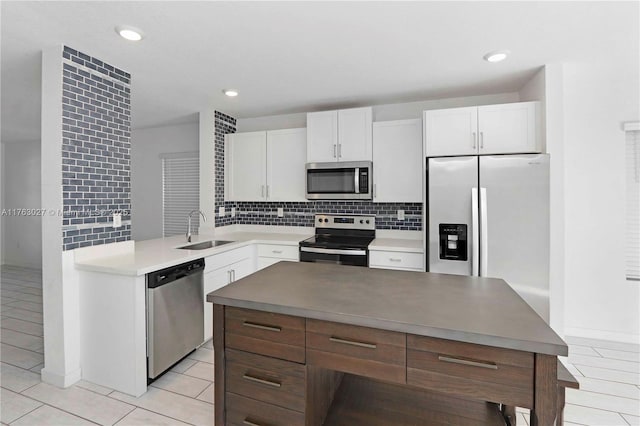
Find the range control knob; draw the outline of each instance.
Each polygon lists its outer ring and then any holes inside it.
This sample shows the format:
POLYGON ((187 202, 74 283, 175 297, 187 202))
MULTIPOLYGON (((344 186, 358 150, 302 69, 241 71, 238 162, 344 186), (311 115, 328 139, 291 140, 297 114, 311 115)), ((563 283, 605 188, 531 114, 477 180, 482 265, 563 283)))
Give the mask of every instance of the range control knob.
POLYGON ((325 223, 328 223, 329 221, 326 217, 324 220, 325 223))
POLYGON ((366 224, 369 224, 371 222, 368 220, 366 220, 366 224))
POLYGON ((359 221, 361 225, 362 224, 365 222, 362 220, 359 221))
POLYGON ((324 219, 320 218, 318 220, 321 224, 323 220, 324 219))

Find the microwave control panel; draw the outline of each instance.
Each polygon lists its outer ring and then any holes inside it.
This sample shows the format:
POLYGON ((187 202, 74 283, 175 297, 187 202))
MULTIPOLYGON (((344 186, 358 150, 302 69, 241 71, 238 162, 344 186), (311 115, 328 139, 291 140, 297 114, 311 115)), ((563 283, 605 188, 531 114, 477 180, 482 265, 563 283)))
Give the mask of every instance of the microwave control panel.
POLYGON ((359 168, 359 172, 358 170, 359 175, 358 179, 359 185, 359 193, 368 193, 369 191, 368 182, 369 184, 369 169, 367 168, 359 168))
POLYGON ((467 224, 439 224, 439 233, 440 259, 463 261, 467 261, 468 255, 467 224))

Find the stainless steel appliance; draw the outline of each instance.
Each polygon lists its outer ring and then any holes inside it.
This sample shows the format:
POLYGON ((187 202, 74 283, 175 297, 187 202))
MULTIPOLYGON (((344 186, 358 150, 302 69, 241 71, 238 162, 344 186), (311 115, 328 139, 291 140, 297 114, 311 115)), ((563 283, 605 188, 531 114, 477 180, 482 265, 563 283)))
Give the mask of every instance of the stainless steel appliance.
POLYGON ((330 215, 318 214, 314 216, 316 227, 314 236, 299 243, 300 261, 305 262, 319 262, 368 267, 368 246, 375 237, 375 216, 330 215))
POLYGON ((348 199, 372 199, 372 162, 368 161, 361 162, 310 163, 306 163, 306 198, 315 200, 348 199))
POLYGON ((548 294, 549 288, 549 156, 545 154, 527 154, 523 155, 504 155, 434 158, 427 158, 427 193, 428 205, 426 211, 428 226, 427 266, 430 272, 503 278, 545 319, 549 318, 548 294))
POLYGON ((147 274, 147 342, 148 378, 153 379, 157 377, 196 348, 203 342, 204 334, 204 303, 203 284, 204 258, 147 274))

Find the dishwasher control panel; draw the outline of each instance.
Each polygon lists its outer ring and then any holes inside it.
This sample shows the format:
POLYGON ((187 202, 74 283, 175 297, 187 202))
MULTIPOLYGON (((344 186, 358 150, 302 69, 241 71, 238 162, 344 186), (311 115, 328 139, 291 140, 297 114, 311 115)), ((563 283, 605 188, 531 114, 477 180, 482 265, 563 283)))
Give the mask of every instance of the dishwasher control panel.
POLYGON ((155 288, 176 280, 204 270, 205 264, 204 258, 174 266, 157 271, 148 274, 147 279, 147 284, 148 288, 155 288))

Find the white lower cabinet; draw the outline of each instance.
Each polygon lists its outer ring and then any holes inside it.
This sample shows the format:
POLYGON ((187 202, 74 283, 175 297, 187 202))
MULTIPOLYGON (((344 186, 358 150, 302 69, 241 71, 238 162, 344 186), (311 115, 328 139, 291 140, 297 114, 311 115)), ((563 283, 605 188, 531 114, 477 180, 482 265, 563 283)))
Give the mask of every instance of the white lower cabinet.
POLYGON ((206 301, 207 294, 255 272, 254 251, 253 245, 206 257, 205 259, 204 288, 204 341, 211 339, 213 335, 213 313, 212 304, 206 301))
POLYGON ((369 256, 369 266, 373 268, 403 270, 424 272, 424 253, 392 251, 370 251, 369 256))
POLYGON ((258 256, 257 265, 257 270, 260 270, 272 265, 281 261, 291 261, 295 262, 299 261, 299 251, 297 246, 270 244, 258 244, 257 252, 258 256))

